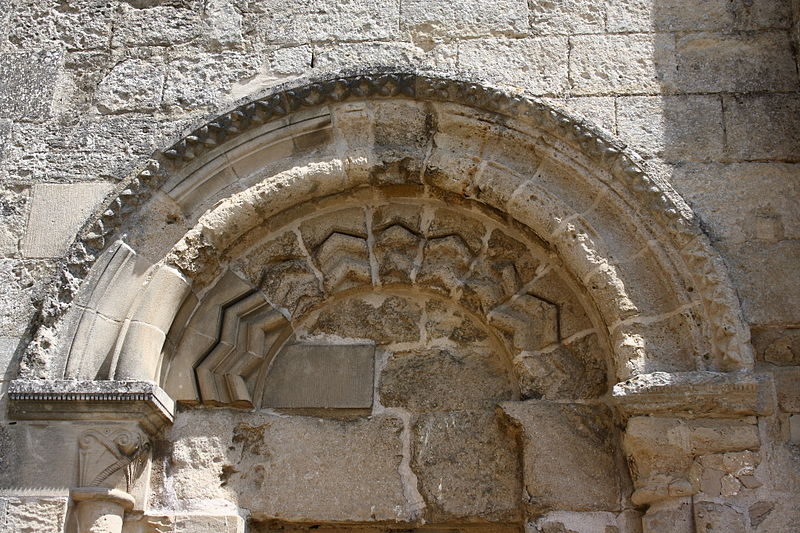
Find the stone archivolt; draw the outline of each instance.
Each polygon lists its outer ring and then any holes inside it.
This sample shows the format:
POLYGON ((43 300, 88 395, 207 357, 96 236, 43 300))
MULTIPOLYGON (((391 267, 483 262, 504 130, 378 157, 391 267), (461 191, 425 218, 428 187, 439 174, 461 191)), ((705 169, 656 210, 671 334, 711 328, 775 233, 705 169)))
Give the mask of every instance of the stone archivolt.
MULTIPOLYGON (((274 89, 193 130, 123 182, 81 232, 41 314, 35 336, 10 397, 22 417, 52 419, 51 412, 65 412, 59 391, 40 392, 37 380, 120 380, 112 383, 156 382, 181 403, 261 408, 276 364, 292 345, 299 355, 321 344, 375 346, 373 406, 352 422, 289 416, 267 410, 191 409, 171 431, 172 490, 190 502, 236 501, 258 521, 280 517, 297 523, 351 521, 517 522, 553 512, 586 513, 611 526, 634 506, 649 507, 644 522, 651 532, 673 514, 690 525, 693 498, 704 490, 696 472, 717 455, 750 453, 761 445, 753 421, 726 419, 770 412, 768 384, 753 377, 748 333, 723 268, 688 207, 661 181, 647 175, 621 145, 533 99, 471 83, 412 73, 381 73, 326 78, 274 89), (295 445, 299 440, 318 458, 333 446, 344 457, 360 442, 371 442, 356 465, 326 454, 332 467, 309 472, 313 483, 296 475, 307 458, 295 445), (362 502, 326 500, 316 515, 308 516, 297 495, 313 499, 353 490, 376 504, 368 513, 362 502), (378 479, 380 491, 342 482, 339 473, 345 464, 378 479), (621 439, 632 471, 629 483, 612 419, 626 427, 621 439), (465 491, 441 484, 448 471, 465 480, 465 491), (557 478, 571 468, 586 491, 557 478), (713 400, 715 391, 734 391, 725 402, 713 400), (202 469, 185 458, 212 457, 202 469), (490 454, 485 443, 500 443, 490 454)), ((86 524, 112 520, 117 525, 133 505, 131 495, 102 494, 117 507, 104 512, 93 487, 75 494, 86 524)), ((87 435, 119 455, 111 468, 139 459, 126 444, 99 433, 87 435)), ((133 423, 158 431, 131 409, 133 423)), ((152 478, 165 486, 168 467, 152 478)))

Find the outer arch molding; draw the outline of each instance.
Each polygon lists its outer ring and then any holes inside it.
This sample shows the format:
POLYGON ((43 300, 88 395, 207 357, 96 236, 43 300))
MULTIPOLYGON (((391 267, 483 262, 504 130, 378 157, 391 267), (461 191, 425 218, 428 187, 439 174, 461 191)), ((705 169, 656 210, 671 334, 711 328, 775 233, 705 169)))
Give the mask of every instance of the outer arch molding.
MULTIPOLYGON (((753 368, 749 332, 742 319, 737 300, 722 263, 699 228, 697 218, 669 185, 647 174, 636 156, 589 124, 527 96, 477 82, 434 74, 392 71, 333 74, 274 87, 190 131, 165 150, 154 153, 143 168, 123 180, 81 230, 65 258, 61 276, 55 282, 37 319, 37 329, 22 365, 21 375, 31 378, 60 378, 63 367, 50 361, 70 330, 63 321, 82 285, 92 285, 91 268, 113 244, 128 234, 138 212, 165 190, 165 185, 177 176, 224 159, 226 150, 252 140, 269 124, 291 125, 295 117, 317 110, 339 109, 333 120, 336 127, 352 108, 346 107, 360 102, 410 102, 435 106, 439 112, 465 109, 486 123, 493 140, 504 138, 509 131, 512 139, 519 139, 518 132, 537 132, 528 139, 545 140, 544 159, 570 159, 579 179, 590 176, 594 187, 605 188, 608 194, 629 210, 629 218, 657 241, 657 248, 667 256, 687 282, 666 281, 669 289, 701 311, 710 352, 705 370, 747 370, 753 368)), ((222 205, 188 222, 192 227, 172 251, 169 262, 180 268, 182 244, 193 238, 208 240, 206 249, 222 251, 229 245, 210 240, 211 219, 220 233, 239 237, 249 228, 241 227, 242 213, 261 213, 272 200, 262 184, 232 192, 237 210, 222 205)), ((592 256, 596 251, 591 239, 597 228, 583 226, 582 212, 568 214, 557 223, 560 232, 572 238, 554 246, 569 264, 573 255, 592 256)), ((465 183, 469 191, 502 189, 502 176, 499 183, 465 183)), ((601 256, 597 270, 601 273, 626 268, 601 256)), ((617 378, 626 379, 640 372, 618 360, 617 378)), ((511 197, 494 201, 487 193, 485 203, 508 213, 511 197)), ((463 179, 452 168, 442 170, 443 181, 463 179)), ((524 207, 518 207, 512 217, 524 222, 524 207)), ((343 173, 351 177, 358 170, 345 166, 343 173)), ((451 137, 468 142, 469 132, 451 137)), ((314 173, 312 160, 302 172, 314 173)), ((375 166, 368 156, 364 172, 375 166)), ((304 177, 299 175, 294 185, 302 187, 304 177)), ((428 160, 419 158, 423 174, 428 160)), ((574 273, 586 282, 585 270, 574 273)), ((515 143, 506 141, 505 148, 513 149, 515 143)), ((351 142, 349 149, 359 148, 358 142, 351 142)), ((474 155, 467 150, 454 156, 474 155)), ((193 274, 186 268, 182 273, 191 278, 193 274)), ((606 324, 612 329, 620 324, 606 324)))

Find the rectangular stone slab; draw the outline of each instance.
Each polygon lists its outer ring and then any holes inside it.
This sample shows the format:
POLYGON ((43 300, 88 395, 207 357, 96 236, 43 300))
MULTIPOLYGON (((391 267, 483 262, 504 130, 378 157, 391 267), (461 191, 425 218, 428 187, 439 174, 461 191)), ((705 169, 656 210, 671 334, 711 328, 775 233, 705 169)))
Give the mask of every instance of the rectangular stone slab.
POLYGON ((296 344, 285 347, 276 357, 266 378, 262 407, 302 409, 317 408, 335 408, 348 409, 371 408, 373 400, 374 365, 374 345, 326 345, 296 344))

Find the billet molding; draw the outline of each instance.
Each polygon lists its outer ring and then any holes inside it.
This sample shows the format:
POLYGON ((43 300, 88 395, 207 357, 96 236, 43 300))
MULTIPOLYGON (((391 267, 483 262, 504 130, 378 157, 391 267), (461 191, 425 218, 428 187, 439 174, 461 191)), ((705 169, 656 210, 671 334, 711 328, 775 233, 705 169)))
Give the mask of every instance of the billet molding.
POLYGON ((60 381, 19 379, 11 382, 8 389, 9 411, 11 418, 19 420, 90 420, 113 421, 134 421, 139 423, 144 431, 150 435, 156 435, 165 426, 174 421, 175 403, 159 386, 152 382, 99 380, 95 381, 59 380, 60 381))
POLYGON ((692 211, 666 183, 648 175, 640 159, 622 143, 606 135, 590 124, 522 93, 445 75, 388 69, 308 78, 277 86, 192 130, 163 151, 157 151, 142 167, 120 183, 83 227, 63 260, 60 271, 34 320, 36 330, 22 365, 23 375, 45 377, 48 371, 44 356, 56 336, 56 322, 65 313, 97 257, 114 239, 125 219, 152 196, 170 175, 189 162, 208 154, 211 150, 263 124, 286 117, 299 110, 364 99, 409 99, 460 104, 498 115, 500 125, 504 117, 526 122, 575 148, 589 158, 634 198, 643 213, 664 231, 689 268, 706 311, 715 353, 727 364, 726 371, 752 367, 749 331, 742 317, 738 300, 721 259, 716 255, 692 211))

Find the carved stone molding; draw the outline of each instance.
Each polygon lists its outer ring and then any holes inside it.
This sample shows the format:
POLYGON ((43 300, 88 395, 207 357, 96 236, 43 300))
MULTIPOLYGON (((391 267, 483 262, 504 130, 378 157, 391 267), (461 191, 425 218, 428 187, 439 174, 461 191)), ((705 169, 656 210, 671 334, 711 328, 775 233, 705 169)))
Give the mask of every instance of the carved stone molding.
POLYGON ((769 415, 774 411, 771 375, 764 374, 708 372, 683 372, 673 373, 657 372, 637 376, 614 386, 612 398, 624 416, 664 416, 694 418, 735 418, 751 415, 769 415))
POLYGON ((152 382, 116 381, 74 381, 16 380, 10 383, 8 394, 11 417, 20 420, 80 420, 135 421, 139 423, 144 431, 152 435, 157 434, 164 425, 172 423, 174 416, 174 402, 162 389, 152 382))
POLYGON ((56 333, 56 322, 70 306, 77 289, 100 253, 124 227, 123 222, 152 196, 169 177, 188 165, 209 156, 219 147, 272 121, 285 120, 291 114, 305 109, 322 108, 346 101, 400 99, 462 105, 490 114, 499 125, 510 118, 532 127, 591 161, 609 187, 622 191, 656 233, 660 233, 691 271, 694 289, 706 311, 714 353, 725 370, 747 368, 752 365, 749 333, 742 320, 737 300, 721 261, 714 252, 690 209, 668 185, 648 175, 637 157, 625 151, 624 145, 604 135, 587 123, 576 119, 537 100, 511 91, 486 86, 476 81, 451 79, 443 75, 401 71, 363 72, 296 81, 275 87, 211 121, 197 127, 164 151, 155 153, 142 169, 123 181, 83 229, 64 260, 61 277, 55 281, 36 321, 39 328, 22 364, 25 375, 44 377, 47 373, 47 352, 56 333))

